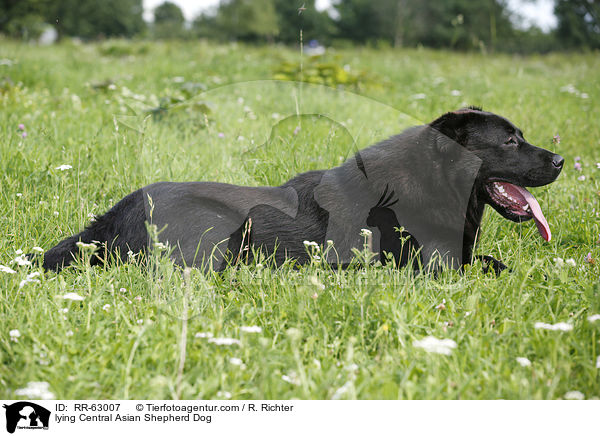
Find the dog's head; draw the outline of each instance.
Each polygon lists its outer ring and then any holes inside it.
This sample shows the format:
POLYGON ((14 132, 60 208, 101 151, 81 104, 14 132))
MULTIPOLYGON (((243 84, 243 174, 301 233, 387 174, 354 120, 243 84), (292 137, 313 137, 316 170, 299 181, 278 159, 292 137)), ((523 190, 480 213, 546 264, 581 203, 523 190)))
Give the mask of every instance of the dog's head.
POLYGON ((562 170, 564 159, 559 155, 531 144, 526 141, 521 130, 505 118, 475 107, 470 107, 448 113, 433 121, 430 126, 475 154, 482 161, 475 183, 475 192, 478 198, 489 204, 507 219, 518 222, 534 219, 542 237, 548 241, 551 237, 550 229, 537 201, 524 187, 534 187, 546 185, 554 181, 562 170))

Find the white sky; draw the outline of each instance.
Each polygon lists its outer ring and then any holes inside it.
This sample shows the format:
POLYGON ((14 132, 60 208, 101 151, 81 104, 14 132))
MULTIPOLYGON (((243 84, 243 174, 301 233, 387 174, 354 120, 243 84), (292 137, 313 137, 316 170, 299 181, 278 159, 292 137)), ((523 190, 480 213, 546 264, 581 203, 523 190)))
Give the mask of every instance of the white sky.
MULTIPOLYGON (((525 27, 531 24, 536 24, 544 30, 548 30, 556 26, 557 22, 553 12, 554 0, 508 0, 509 6, 513 11, 517 12, 524 17, 525 27)), ((186 20, 191 21, 202 11, 219 4, 219 0, 170 0, 181 8, 185 16, 186 20)), ((164 2, 164 0, 144 0, 144 18, 148 21, 153 20, 153 9, 157 6, 164 2)), ((331 4, 331 0, 316 0, 316 7, 320 10, 328 8, 331 4)))

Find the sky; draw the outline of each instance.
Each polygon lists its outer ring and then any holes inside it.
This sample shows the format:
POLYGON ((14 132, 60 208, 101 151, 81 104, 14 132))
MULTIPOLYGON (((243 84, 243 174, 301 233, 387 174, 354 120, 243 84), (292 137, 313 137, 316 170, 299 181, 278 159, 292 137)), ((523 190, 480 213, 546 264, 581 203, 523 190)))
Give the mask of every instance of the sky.
MULTIPOLYGON (((557 22, 553 12, 553 0, 508 0, 509 8, 517 12, 523 16, 525 28, 532 24, 538 25, 541 29, 547 31, 556 26, 557 22)), ((170 0, 181 8, 187 21, 191 21, 202 11, 218 5, 219 0, 170 0)), ((152 21, 154 8, 164 2, 164 0, 144 0, 144 18, 148 21, 152 21)), ((331 6, 332 0, 316 0, 316 7, 320 10, 326 9, 331 6)))

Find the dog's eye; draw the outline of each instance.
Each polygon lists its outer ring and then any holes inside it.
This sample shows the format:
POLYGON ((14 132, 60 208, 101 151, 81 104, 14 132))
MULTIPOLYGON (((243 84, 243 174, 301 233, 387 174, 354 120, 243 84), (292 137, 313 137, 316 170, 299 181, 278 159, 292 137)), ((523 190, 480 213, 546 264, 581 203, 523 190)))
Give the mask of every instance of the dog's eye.
POLYGON ((518 143, 516 139, 514 137, 510 137, 505 143, 507 145, 518 145, 518 143))

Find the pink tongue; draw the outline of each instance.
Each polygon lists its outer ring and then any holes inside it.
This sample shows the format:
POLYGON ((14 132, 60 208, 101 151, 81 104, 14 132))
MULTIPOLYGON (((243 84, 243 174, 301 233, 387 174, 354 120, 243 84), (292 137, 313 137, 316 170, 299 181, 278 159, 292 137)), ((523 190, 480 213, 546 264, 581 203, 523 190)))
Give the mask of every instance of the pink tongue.
POLYGON ((551 232, 548 223, 543 214, 539 204, 533 195, 528 191, 524 188, 516 185, 512 185, 512 187, 516 188, 518 191, 524 198, 527 202, 532 212, 534 220, 537 226, 539 232, 543 238, 547 241, 551 241, 551 232))

